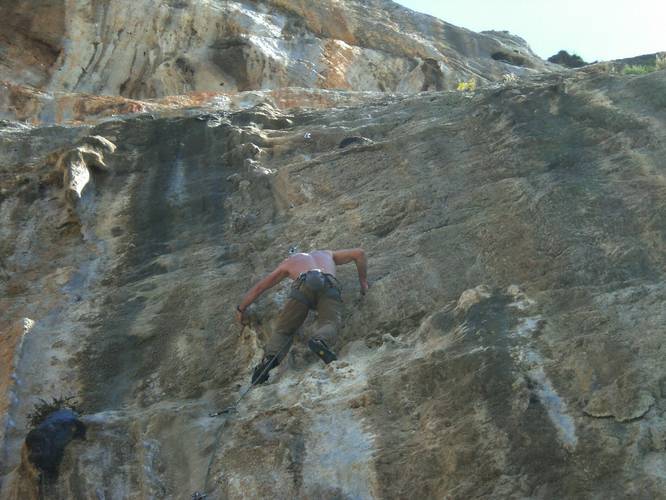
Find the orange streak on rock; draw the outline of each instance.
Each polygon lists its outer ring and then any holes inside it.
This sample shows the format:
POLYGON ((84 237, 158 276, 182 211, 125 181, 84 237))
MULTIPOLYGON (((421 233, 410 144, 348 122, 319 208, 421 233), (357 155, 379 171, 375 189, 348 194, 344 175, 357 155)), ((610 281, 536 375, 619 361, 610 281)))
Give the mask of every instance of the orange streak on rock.
POLYGON ((340 89, 351 90, 351 86, 346 77, 347 69, 353 59, 354 53, 352 48, 334 40, 328 40, 324 46, 323 58, 326 68, 322 73, 323 80, 320 85, 323 89, 340 89))

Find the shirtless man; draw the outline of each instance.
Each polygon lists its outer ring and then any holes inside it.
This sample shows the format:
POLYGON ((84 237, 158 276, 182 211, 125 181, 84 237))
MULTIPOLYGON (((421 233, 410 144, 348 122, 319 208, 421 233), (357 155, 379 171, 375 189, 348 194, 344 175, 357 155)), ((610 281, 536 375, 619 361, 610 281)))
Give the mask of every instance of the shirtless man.
POLYGON ((331 349, 336 339, 341 303, 341 291, 335 276, 336 266, 354 261, 357 268, 362 295, 368 290, 367 275, 367 263, 365 252, 359 248, 346 250, 332 251, 327 250, 293 254, 279 264, 277 268, 253 286, 245 295, 237 307, 236 318, 243 325, 245 311, 262 293, 288 277, 294 281, 288 299, 279 314, 275 330, 268 343, 261 363, 255 367, 252 377, 252 385, 264 383, 268 378, 268 372, 280 363, 287 353, 293 339, 293 335, 305 320, 310 309, 316 310, 318 317, 318 327, 307 346, 327 364, 338 358, 331 349))

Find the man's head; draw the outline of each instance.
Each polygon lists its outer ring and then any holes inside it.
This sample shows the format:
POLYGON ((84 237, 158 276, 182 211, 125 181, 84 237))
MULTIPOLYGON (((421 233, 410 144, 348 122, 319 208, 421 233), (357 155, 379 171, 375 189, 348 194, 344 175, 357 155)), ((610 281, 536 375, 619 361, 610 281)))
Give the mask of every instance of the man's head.
POLYGON ((289 247, 288 252, 289 255, 293 255, 301 252, 298 246, 299 245, 293 245, 289 247))

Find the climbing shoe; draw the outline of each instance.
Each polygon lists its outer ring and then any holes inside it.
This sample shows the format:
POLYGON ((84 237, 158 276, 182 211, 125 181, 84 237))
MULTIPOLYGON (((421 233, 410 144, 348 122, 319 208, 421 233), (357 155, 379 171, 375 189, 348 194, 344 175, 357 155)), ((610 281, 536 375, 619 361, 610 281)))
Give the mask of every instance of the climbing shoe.
POLYGON ((268 380, 269 375, 269 371, 277 366, 279 362, 277 356, 265 356, 259 364, 254 368, 251 380, 251 385, 262 384, 268 380))
POLYGON ((323 360, 326 365, 333 361, 338 359, 334 352, 330 350, 326 343, 322 340, 313 338, 308 341, 308 346, 312 352, 313 352, 323 360))

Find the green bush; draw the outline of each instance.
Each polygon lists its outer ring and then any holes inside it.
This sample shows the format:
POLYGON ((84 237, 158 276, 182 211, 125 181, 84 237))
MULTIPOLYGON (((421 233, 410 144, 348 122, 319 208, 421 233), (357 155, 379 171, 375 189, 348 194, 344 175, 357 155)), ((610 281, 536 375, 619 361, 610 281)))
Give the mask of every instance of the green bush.
POLYGON ((650 73, 656 71, 656 66, 642 65, 628 65, 623 68, 623 74, 628 75, 642 75, 650 73))
POLYGON ((476 89, 477 84, 475 78, 471 78, 468 82, 459 82, 457 89, 459 91, 467 91, 474 92, 476 89))
POLYGON ((577 68, 585 66, 589 64, 582 59, 579 55, 575 54, 569 54, 566 50, 561 50, 556 54, 547 59, 549 60, 547 61, 557 64, 570 68, 577 68))

